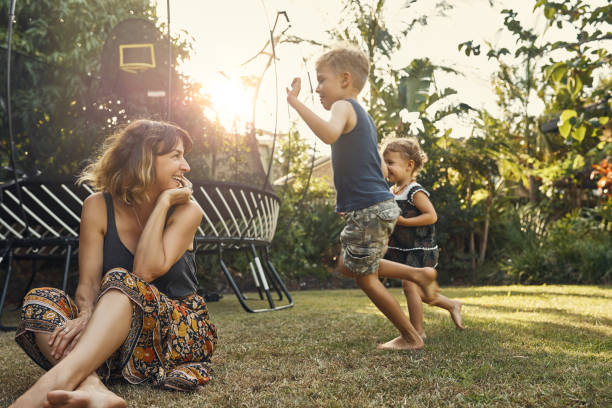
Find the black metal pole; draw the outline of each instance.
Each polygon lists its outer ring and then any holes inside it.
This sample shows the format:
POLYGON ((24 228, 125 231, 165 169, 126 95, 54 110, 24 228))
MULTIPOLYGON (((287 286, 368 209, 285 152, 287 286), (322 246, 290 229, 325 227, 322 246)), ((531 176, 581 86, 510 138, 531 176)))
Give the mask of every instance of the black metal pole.
POLYGON ((170 15, 170 0, 167 0, 167 25, 168 47, 168 92, 167 99, 168 103, 167 108, 167 120, 170 121, 172 120, 172 54, 171 29, 170 24, 171 20, 170 15))
POLYGON ((28 237, 30 233, 29 220, 23 208, 23 201, 16 167, 15 150, 12 117, 12 106, 11 101, 12 97, 11 90, 11 63, 12 41, 12 33, 13 21, 15 17, 15 6, 16 0, 12 0, 10 7, 8 19, 7 40, 7 58, 6 81, 6 100, 9 139, 10 155, 10 165, 12 169, 14 181, 16 186, 16 191, 20 207, 21 215, 25 223, 25 231, 24 235, 28 237))

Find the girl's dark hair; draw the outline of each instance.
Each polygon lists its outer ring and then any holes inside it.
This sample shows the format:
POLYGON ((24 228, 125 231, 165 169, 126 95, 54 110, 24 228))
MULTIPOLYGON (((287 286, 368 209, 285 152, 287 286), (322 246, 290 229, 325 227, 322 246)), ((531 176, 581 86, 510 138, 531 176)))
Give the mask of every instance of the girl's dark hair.
POLYGON ((406 160, 413 160, 415 164, 414 169, 414 175, 416 176, 422 169, 428 158, 425 152, 422 150, 418 141, 415 137, 403 137, 401 138, 394 138, 385 143, 385 146, 383 150, 383 155, 388 152, 394 152, 398 153, 406 160))

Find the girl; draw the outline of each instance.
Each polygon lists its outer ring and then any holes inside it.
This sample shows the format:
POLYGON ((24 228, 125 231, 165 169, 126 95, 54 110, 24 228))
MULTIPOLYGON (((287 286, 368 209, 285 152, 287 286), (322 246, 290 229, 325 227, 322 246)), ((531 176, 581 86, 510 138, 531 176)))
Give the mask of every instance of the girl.
POLYGON ((103 382, 110 378, 121 379, 133 384, 147 383, 168 389, 191 391, 198 389, 210 380, 210 361, 217 339, 216 327, 209 321, 206 303, 196 292, 197 282, 195 271, 194 236, 202 217, 201 209, 191 200, 191 184, 184 176, 190 169, 184 157, 193 144, 185 131, 171 124, 140 119, 107 139, 97 160, 84 170, 79 181, 88 183, 97 191, 83 202, 79 242, 79 281, 74 301, 58 288, 40 288, 31 290, 24 300, 21 323, 15 340, 37 364, 49 371, 15 402, 14 407, 94 406, 125 407, 127 402, 106 388, 103 382))
MULTIPOLYGON (((401 214, 398 218, 395 229, 389 239, 388 250, 384 258, 414 267, 436 267, 438 258, 438 248, 435 241, 435 223, 437 219, 436 212, 429 198, 429 194, 421 185, 416 182, 416 178, 427 159, 426 154, 422 151, 418 142, 415 138, 397 138, 389 141, 384 148, 383 155, 388 171, 388 180, 393 183, 391 190, 401 210, 401 214)), ((424 340, 426 336, 423 325, 422 290, 415 284, 406 280, 402 280, 402 287, 405 294, 411 323, 424 340)), ((429 304, 448 310, 453 321, 458 329, 463 329, 461 317, 461 302, 447 298, 440 294, 429 304)))

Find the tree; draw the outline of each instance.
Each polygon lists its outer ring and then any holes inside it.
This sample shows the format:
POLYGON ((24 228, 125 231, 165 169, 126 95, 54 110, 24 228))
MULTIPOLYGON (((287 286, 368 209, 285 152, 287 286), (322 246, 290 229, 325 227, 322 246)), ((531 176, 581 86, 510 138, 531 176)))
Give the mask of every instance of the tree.
MULTIPOLYGON (((542 11, 548 22, 547 29, 553 27, 577 34, 575 41, 546 41, 532 29, 527 29, 522 26, 515 11, 503 9, 505 29, 516 38, 517 45, 514 50, 490 48, 486 56, 498 60, 500 68, 496 83, 500 106, 509 125, 508 129, 518 142, 515 146, 518 161, 529 177, 529 197, 531 202, 535 201, 534 183, 537 176, 540 190, 548 197, 566 205, 560 207, 561 214, 569 208, 582 205, 583 199, 582 190, 591 186, 588 180, 590 164, 599 161, 612 151, 610 143, 602 139, 602 126, 609 120, 611 110, 610 93, 610 62, 612 57, 604 43, 612 38, 612 32, 602 32, 612 21, 612 6, 603 2, 599 8, 580 0, 552 1, 535 1, 534 11, 542 11), (545 105, 545 116, 539 120, 528 113, 527 104, 537 95, 545 105), (541 124, 550 120, 559 122, 559 134, 543 133, 541 124), (595 81, 597 72, 605 76, 598 86, 595 81), (518 105, 520 110, 512 109, 518 105)), ((458 45, 460 50, 465 47, 466 54, 479 54, 479 46, 470 41, 458 45)))
MULTIPOLYGON (((13 76, 15 85, 12 99, 18 164, 29 173, 41 170, 48 175, 72 176, 81 168, 82 162, 113 128, 134 118, 136 112, 140 116, 156 117, 155 113, 111 95, 101 100, 99 95, 101 50, 108 35, 121 20, 137 17, 157 23, 155 8, 148 2, 139 0, 92 2, 78 0, 54 1, 17 1, 13 37, 13 76)), ((198 86, 174 71, 173 120, 185 128, 200 142, 203 130, 210 126, 202 115, 202 105, 208 102, 198 94, 198 86)), ((172 41, 174 65, 189 54, 189 44, 184 38, 174 37, 172 41)), ((3 23, 0 29, 0 43, 6 44, 9 0, 0 2, 0 17, 3 23)), ((8 146, 5 138, 1 145, 1 164, 6 167, 8 146)), ((0 113, 0 123, 3 133, 7 133, 6 111, 0 113)), ((0 76, 5 80, 6 74, 3 69, 0 76)))

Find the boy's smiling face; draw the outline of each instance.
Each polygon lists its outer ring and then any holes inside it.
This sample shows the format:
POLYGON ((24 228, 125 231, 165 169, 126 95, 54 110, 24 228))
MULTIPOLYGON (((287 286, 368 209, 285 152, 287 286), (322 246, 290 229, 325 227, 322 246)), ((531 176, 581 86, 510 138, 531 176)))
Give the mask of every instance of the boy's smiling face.
POLYGON ((317 79, 318 83, 316 91, 319 95, 321 103, 326 110, 330 110, 333 103, 339 100, 352 97, 352 93, 348 91, 351 89, 350 75, 348 72, 344 73, 338 73, 326 65, 323 65, 317 68, 317 79))

